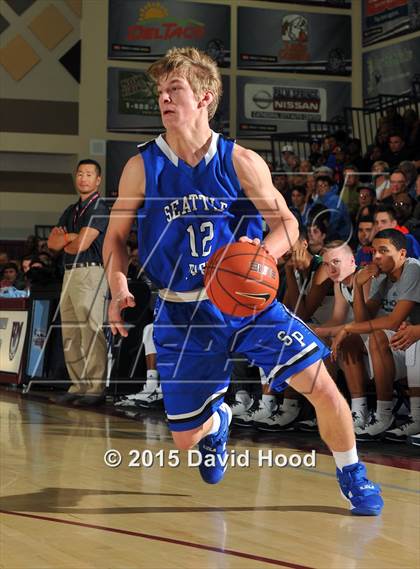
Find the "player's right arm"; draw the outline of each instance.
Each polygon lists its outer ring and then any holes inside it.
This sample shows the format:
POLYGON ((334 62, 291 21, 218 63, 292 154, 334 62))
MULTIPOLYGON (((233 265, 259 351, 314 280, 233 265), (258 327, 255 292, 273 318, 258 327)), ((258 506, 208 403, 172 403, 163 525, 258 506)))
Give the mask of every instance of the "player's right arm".
POLYGON ((338 283, 334 283, 334 302, 333 311, 330 319, 322 325, 314 328, 316 334, 323 338, 330 337, 336 335, 341 329, 346 320, 348 314, 349 306, 342 294, 338 283))
POLYGON ((354 317, 355 322, 362 322, 367 321, 375 317, 380 307, 380 302, 373 299, 366 299, 366 288, 371 280, 375 278, 379 275, 379 270, 377 266, 372 263, 372 264, 366 266, 356 273, 354 280, 354 301, 353 305, 354 317))
POLYGON ((121 312, 125 308, 135 306, 134 296, 129 292, 127 280, 128 259, 126 243, 137 211, 144 201, 145 191, 145 175, 143 159, 139 155, 131 158, 127 163, 122 173, 119 185, 118 197, 112 208, 103 247, 103 259, 112 297, 109 308, 109 323, 113 334, 119 333, 127 337, 128 333, 122 321, 121 312))

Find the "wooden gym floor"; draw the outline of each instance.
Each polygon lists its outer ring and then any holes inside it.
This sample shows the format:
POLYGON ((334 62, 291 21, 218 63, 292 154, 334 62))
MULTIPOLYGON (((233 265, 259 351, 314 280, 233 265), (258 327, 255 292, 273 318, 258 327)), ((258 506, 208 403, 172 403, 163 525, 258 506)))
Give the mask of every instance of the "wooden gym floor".
POLYGON ((236 429, 232 433, 230 447, 238 454, 249 450, 249 467, 237 465, 229 469, 223 482, 215 487, 202 484, 197 468, 188 465, 188 454, 172 455, 172 464, 179 457, 180 465, 174 468, 168 464, 171 438, 160 412, 142 411, 134 420, 109 408, 86 410, 52 404, 38 396, 29 397, 2 388, 0 392, 1 493, 0 506, 0 569, 28 569, 233 568, 254 569, 267 567, 360 569, 419 568, 420 498, 418 447, 370 444, 359 449, 367 464, 370 478, 382 484, 386 508, 380 518, 363 518, 351 516, 336 484, 333 461, 315 435, 287 433, 268 435, 236 429), (316 467, 283 468, 257 464, 268 451, 287 457, 297 452, 301 455, 316 450, 316 467), (104 464, 104 453, 109 449, 119 450, 123 460, 119 467, 111 468, 104 464), (151 468, 128 466, 131 449, 141 452, 139 461, 155 460, 151 468))

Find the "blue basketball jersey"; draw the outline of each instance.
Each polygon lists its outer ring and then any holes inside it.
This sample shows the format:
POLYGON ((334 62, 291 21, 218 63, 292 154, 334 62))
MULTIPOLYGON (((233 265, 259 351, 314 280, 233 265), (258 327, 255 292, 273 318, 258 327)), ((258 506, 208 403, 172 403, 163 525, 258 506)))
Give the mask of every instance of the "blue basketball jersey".
POLYGON ((217 249, 246 235, 251 238, 262 238, 262 219, 252 202, 246 198, 233 167, 232 161, 233 141, 213 132, 208 152, 197 166, 191 167, 174 153, 162 136, 138 147, 144 162, 146 185, 144 205, 138 211, 139 256, 142 267, 153 282, 160 288, 168 288, 174 291, 183 292, 203 287, 203 278, 206 262, 217 249))

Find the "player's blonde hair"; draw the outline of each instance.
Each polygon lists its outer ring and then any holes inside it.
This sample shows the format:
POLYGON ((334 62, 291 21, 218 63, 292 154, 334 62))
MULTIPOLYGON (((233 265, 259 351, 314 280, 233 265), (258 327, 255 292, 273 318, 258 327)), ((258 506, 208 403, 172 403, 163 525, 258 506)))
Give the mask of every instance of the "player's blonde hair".
POLYGON ((207 106, 209 120, 213 117, 215 113, 222 94, 222 83, 220 73, 218 68, 216 62, 203 52, 195 48, 189 47, 182 48, 173 48, 168 51, 164 57, 152 64, 148 70, 149 74, 156 83, 163 77, 170 73, 175 72, 185 78, 188 82, 195 96, 199 97, 205 92, 210 91, 213 95, 213 101, 207 106))
POLYGON ((326 243, 323 248, 321 252, 321 254, 325 254, 326 253, 330 250, 336 249, 340 249, 350 255, 354 256, 353 252, 351 248, 346 241, 340 240, 333 240, 331 241, 326 243))

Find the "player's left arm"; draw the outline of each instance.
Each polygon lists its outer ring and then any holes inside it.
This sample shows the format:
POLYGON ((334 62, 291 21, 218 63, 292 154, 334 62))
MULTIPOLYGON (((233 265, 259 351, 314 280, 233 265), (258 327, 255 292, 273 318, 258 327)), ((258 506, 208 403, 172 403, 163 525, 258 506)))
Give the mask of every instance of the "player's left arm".
POLYGON ((273 185, 269 168, 262 158, 254 151, 235 145, 233 156, 233 164, 240 183, 246 195, 253 203, 264 218, 270 230, 264 241, 264 245, 268 252, 276 259, 284 255, 293 245, 297 241, 299 234, 298 223, 295 217, 288 207, 283 197, 273 185))
POLYGON ((357 322, 351 322, 345 325, 344 328, 347 333, 364 334, 368 334, 377 330, 397 330, 400 326, 409 316, 416 304, 416 302, 408 300, 399 300, 392 311, 385 316, 380 316, 367 321, 357 322))
POLYGON ((90 227, 83 227, 77 235, 75 239, 64 248, 65 252, 72 255, 76 255, 81 252, 86 251, 92 244, 99 235, 100 233, 97 229, 90 227))

